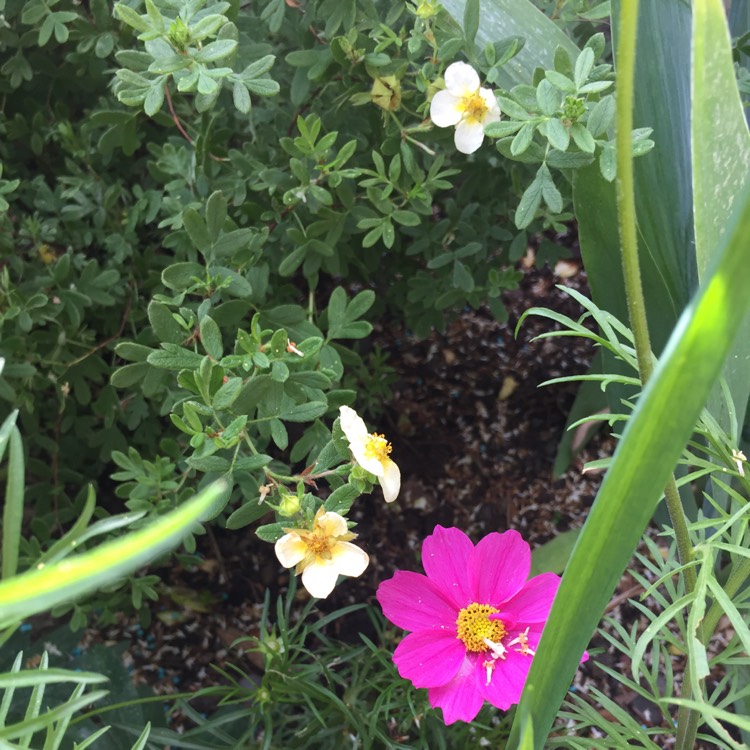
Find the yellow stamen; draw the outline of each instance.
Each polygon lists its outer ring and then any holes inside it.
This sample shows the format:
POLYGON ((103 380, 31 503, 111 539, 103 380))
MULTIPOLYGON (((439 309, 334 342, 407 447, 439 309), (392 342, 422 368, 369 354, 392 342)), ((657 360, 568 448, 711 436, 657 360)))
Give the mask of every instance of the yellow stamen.
POLYGON ((365 446, 365 454, 367 458, 374 458, 381 462, 385 461, 388 457, 392 450, 392 446, 386 439, 384 435, 375 433, 368 436, 367 442, 365 446))
POLYGON ((467 94, 461 98, 461 102, 459 106, 464 112, 464 119, 478 122, 482 122, 488 111, 488 107, 484 98, 479 93, 467 94))
POLYGON ((505 626, 500 619, 490 620, 489 615, 499 613, 498 609, 489 605, 473 603, 467 607, 460 610, 456 623, 457 627, 457 636, 464 644, 468 651, 478 653, 485 652, 491 648, 488 642, 492 643, 492 647, 503 648, 498 645, 506 633, 505 626))

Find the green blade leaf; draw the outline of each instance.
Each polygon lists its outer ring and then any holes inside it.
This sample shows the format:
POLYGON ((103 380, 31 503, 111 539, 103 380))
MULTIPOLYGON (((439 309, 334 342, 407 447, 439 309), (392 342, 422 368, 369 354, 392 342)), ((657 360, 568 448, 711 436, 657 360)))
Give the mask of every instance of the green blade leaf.
MULTIPOLYGON (((698 274, 702 279, 716 252, 734 202, 748 181, 750 158, 750 139, 738 90, 733 65, 731 44, 722 3, 718 0, 702 0, 694 4, 692 116, 692 137, 695 246, 698 274)), ((734 403, 734 412, 743 418, 750 395, 750 380, 747 376, 750 359, 750 317, 745 321, 723 373, 734 403)), ((711 398, 708 408, 724 430, 730 432, 731 419, 721 392, 717 386, 711 398)))
MULTIPOLYGON (((575 547, 531 667, 517 715, 529 714, 534 724, 534 747, 541 749, 580 660, 611 595, 661 497, 666 481, 688 440, 745 315, 750 311, 750 266, 746 259, 747 238, 750 234, 750 185, 737 200, 737 208, 725 233, 719 261, 707 282, 684 312, 624 432, 610 468, 575 547)), ((516 720, 508 744, 518 746, 520 727, 516 720)))
POLYGON ((0 583, 0 628, 36 613, 50 609, 59 604, 84 595, 118 580, 144 565, 158 555, 174 547, 203 519, 209 517, 225 489, 224 482, 216 482, 179 508, 169 513, 143 529, 97 547, 78 556, 15 576, 0 583))
MULTIPOLYGON (((649 268, 642 262, 650 326, 654 351, 658 354, 663 348, 675 322, 697 286, 697 274, 693 248, 692 197, 690 178, 690 70, 691 18, 690 5, 679 0, 668 0, 664 2, 642 3, 639 13, 635 77, 637 85, 634 107, 634 128, 653 127, 653 138, 660 146, 634 162, 640 257, 649 256, 649 268)), ((613 44, 617 50, 621 0, 613 3, 613 44)))
POLYGON ((16 574, 22 528, 25 478, 25 467, 23 443, 18 428, 13 424, 9 438, 9 458, 6 485, 5 500, 3 512, 2 541, 2 578, 6 579, 16 574))

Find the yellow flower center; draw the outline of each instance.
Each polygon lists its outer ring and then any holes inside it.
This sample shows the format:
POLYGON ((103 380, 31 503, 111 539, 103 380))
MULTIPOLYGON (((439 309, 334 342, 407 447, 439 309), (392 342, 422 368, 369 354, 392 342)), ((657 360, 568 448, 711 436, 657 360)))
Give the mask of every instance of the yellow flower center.
POLYGON ((480 122, 484 119, 488 112, 488 107, 484 98, 477 92, 475 93, 466 95, 462 97, 459 107, 464 113, 464 119, 480 122))
POLYGON ((457 636, 464 644, 468 651, 479 653, 487 651, 489 647, 484 640, 488 639, 495 643, 499 643, 506 633, 505 626, 500 619, 490 620, 489 615, 499 613, 498 609, 489 605, 473 603, 467 607, 460 610, 456 623, 457 627, 457 636))
POLYGON ((392 446, 383 435, 376 433, 369 435, 365 447, 365 454, 367 458, 374 458, 382 463, 387 459, 392 450, 392 446))
POLYGON ((332 538, 327 536, 320 529, 312 534, 304 540, 310 552, 317 556, 329 556, 329 551, 331 546, 332 538))

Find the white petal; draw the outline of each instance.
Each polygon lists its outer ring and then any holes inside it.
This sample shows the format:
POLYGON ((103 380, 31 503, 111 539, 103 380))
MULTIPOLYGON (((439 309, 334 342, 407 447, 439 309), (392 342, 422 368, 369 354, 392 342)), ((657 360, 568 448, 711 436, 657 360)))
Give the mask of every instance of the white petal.
POLYGON ((283 536, 276 542, 274 547, 277 558, 284 568, 291 568, 302 560, 307 552, 307 546, 296 532, 292 532, 283 536))
POLYGON ((484 138, 483 125, 475 121, 468 121, 464 120, 457 125, 455 130, 454 141, 457 150, 466 154, 470 154, 476 151, 481 145, 484 138))
POLYGON ((332 560, 325 560, 322 558, 318 558, 305 568, 301 576, 303 585, 312 596, 318 598, 326 598, 334 589, 338 575, 338 571, 332 560))
POLYGON ((339 574, 354 577, 360 576, 365 570, 369 563, 369 556, 361 549, 352 543, 346 542, 338 542, 331 551, 332 559, 339 574))
POLYGON ((460 99, 449 92, 444 90, 436 93, 431 102, 430 109, 430 116, 434 124, 439 127, 447 127, 455 125, 460 121, 463 114, 463 110, 459 109, 460 99))
POLYGON ((317 525, 322 530, 326 537, 338 537, 348 532, 348 526, 345 518, 334 512, 329 511, 322 514, 316 518, 317 525))
POLYGON ((480 95, 485 102, 488 109, 487 113, 482 121, 482 125, 499 120, 501 113, 497 100, 494 94, 490 89, 480 88, 480 95))
POLYGON ((447 90, 459 98, 468 94, 476 93, 480 86, 480 80, 476 71, 469 64, 462 62, 455 62, 446 69, 444 76, 447 90))
POLYGON ((383 463, 378 458, 365 455, 364 450, 363 450, 360 456, 353 450, 354 454, 358 464, 367 471, 379 478, 383 476, 385 471, 383 463))
POLYGON ((400 491, 401 477, 399 468, 395 462, 388 460, 384 465, 384 474, 379 480, 383 490, 384 498, 387 503, 393 502, 397 497, 400 491))
POLYGON ((353 442, 361 442, 367 439, 368 433, 365 423, 354 410, 347 406, 340 406, 340 426, 350 444, 353 442))

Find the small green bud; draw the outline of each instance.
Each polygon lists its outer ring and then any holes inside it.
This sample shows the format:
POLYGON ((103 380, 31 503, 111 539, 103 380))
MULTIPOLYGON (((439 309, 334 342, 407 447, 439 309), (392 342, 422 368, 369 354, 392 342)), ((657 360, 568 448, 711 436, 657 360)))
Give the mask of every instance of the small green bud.
POLYGON ((285 517, 291 517, 296 515, 300 509, 300 501, 298 497, 290 493, 283 493, 278 506, 278 510, 279 514, 285 517))
POLYGON ((168 37, 173 46, 181 52, 184 52, 188 46, 191 40, 190 30, 182 20, 182 19, 178 17, 171 23, 168 34, 168 37))

